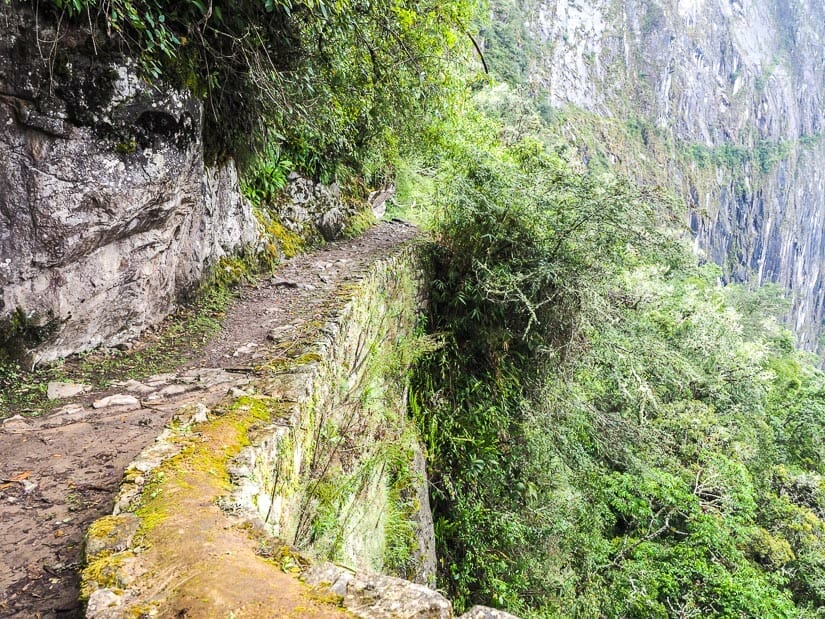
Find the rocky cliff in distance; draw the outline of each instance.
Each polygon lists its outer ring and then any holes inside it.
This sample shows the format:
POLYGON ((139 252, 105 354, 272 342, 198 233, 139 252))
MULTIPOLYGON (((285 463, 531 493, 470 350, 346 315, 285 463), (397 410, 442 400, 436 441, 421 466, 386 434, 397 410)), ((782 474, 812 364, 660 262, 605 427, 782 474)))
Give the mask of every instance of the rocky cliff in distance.
POLYGON ((803 348, 816 351, 824 315, 825 236, 825 142, 822 134, 825 117, 825 4, 817 0, 539 0, 524 4, 496 1, 498 14, 522 17, 532 53, 522 75, 533 95, 542 98, 549 110, 580 109, 622 126, 623 135, 636 135, 640 148, 621 146, 612 153, 629 170, 658 170, 641 174, 676 187, 689 205, 688 221, 702 251, 724 269, 728 281, 776 282, 790 292, 792 307, 788 318, 803 348))
POLYGON ((95 49, 88 32, 64 29, 59 33, 20 7, 4 7, 0 39, 0 345, 20 347, 30 362, 52 359, 102 344, 111 345, 126 341, 169 314, 180 294, 196 285, 209 265, 258 239, 258 227, 249 205, 241 197, 235 168, 231 161, 210 169, 204 165, 201 138, 201 103, 187 93, 153 87, 140 79, 133 64, 95 49))

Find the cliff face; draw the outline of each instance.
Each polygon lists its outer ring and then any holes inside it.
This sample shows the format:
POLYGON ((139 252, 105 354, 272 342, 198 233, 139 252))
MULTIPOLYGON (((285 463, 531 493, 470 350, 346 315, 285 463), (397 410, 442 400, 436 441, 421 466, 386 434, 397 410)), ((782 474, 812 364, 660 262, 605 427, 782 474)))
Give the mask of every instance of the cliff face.
POLYGON ((111 345, 128 340, 169 313, 179 295, 196 284, 209 264, 259 238, 253 213, 241 196, 233 163, 210 168, 204 166, 201 139, 201 104, 188 93, 152 87, 139 78, 133 64, 95 49, 88 32, 64 28, 60 33, 21 8, 4 8, 0 36, 0 346, 16 343, 31 360, 48 360, 104 343, 111 345))
MULTIPOLYGON (((656 161, 658 179, 674 185, 689 203, 688 221, 701 250, 722 267, 729 281, 777 282, 790 292, 792 307, 788 318, 804 348, 815 351, 823 320, 823 278, 825 267, 825 142, 822 135, 825 110, 825 5, 814 0, 543 0, 520 6, 533 47, 532 60, 525 73, 531 92, 555 109, 574 106, 637 130, 644 145, 656 139, 662 147, 656 161)), ((629 169, 652 155, 642 150, 617 154, 629 169)))

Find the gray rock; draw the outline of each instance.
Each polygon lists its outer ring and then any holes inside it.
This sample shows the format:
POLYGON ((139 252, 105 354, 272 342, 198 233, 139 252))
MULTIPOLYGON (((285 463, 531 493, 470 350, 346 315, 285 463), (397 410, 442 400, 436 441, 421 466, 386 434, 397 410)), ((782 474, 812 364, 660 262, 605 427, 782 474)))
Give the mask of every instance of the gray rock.
POLYGON ((335 240, 342 235, 347 219, 354 213, 353 206, 342 198, 340 187, 335 183, 329 185, 317 184, 310 180, 297 175, 290 175, 285 191, 288 201, 279 214, 286 227, 296 233, 303 234, 306 226, 310 224, 321 233, 325 240, 335 240))
POLYGON ((198 369, 189 370, 179 375, 179 378, 186 380, 192 379, 199 387, 208 389, 222 385, 235 384, 245 384, 249 382, 247 378, 231 373, 219 368, 196 368, 198 369))
POLYGON ((279 341, 286 338, 289 335, 293 333, 295 329, 294 325, 282 325, 271 330, 267 336, 268 339, 274 341, 279 341))
POLYGON ((127 391, 141 395, 146 395, 155 391, 157 387, 152 387, 135 380, 129 380, 125 381, 117 381, 112 384, 127 391))
POLYGON ((131 463, 130 468, 145 474, 155 469, 168 459, 180 453, 182 446, 173 442, 168 441, 170 434, 168 430, 164 430, 154 443, 143 450, 135 460, 131 463))
POLYGON ((195 410, 192 415, 190 419, 190 423, 206 423, 208 420, 209 410, 204 404, 199 402, 195 406, 195 410))
MULTIPOLYGON (((309 397, 314 376, 311 371, 302 371, 300 372, 295 372, 276 374, 266 378, 262 383, 264 392, 269 396, 277 398, 285 402, 303 402, 309 397)), ((300 367, 302 370, 307 368, 300 367)))
POLYGON ((120 619, 124 616, 123 597, 110 589, 96 589, 90 596, 88 601, 85 615, 86 619, 120 619))
POLYGON ((91 391, 92 385, 60 382, 48 382, 47 391, 47 396, 49 400, 69 398, 91 391))
POLYGON ((347 594, 347 587, 353 580, 355 576, 354 572, 332 564, 328 563, 312 567, 302 576, 307 584, 324 589, 341 598, 342 602, 347 594))
MULTIPOLYGON (((0 326, 27 322, 12 345, 13 352, 31 365, 102 345, 124 347, 145 329, 157 324, 174 309, 177 298, 194 288, 209 269, 223 257, 262 244, 261 230, 250 205, 242 196, 235 164, 230 160, 210 168, 203 163, 202 104, 193 94, 161 84, 148 85, 132 61, 92 53, 87 30, 62 23, 60 41, 72 41, 61 48, 58 65, 43 62, 34 32, 51 28, 43 14, 37 27, 32 12, 24 2, 5 12, 0 41, 0 326)), ((354 208, 335 184, 325 186, 291 173, 286 191, 286 204, 277 215, 288 229, 304 237, 338 238, 354 208)))
POLYGON ((255 351, 258 347, 258 344, 254 342, 249 342, 244 345, 240 347, 233 352, 233 357, 248 355, 255 351))
POLYGON ((113 407, 127 407, 130 409, 140 408, 140 403, 138 399, 132 395, 122 394, 116 394, 93 401, 92 407, 98 409, 113 407))
POLYGON ((458 619, 519 619, 518 617, 504 611, 484 606, 477 605, 473 607, 465 613, 461 615, 458 619))
POLYGON ((417 583, 435 587, 437 572, 437 562, 434 523, 429 501, 429 488, 427 477, 426 461, 422 450, 418 445, 413 456, 412 470, 414 478, 413 484, 416 494, 416 504, 419 506, 414 515, 416 540, 416 548, 414 552, 415 563, 415 573, 408 576, 417 583))
POLYGON ((5 12, 0 44, 0 323, 14 315, 25 317, 36 336, 18 343, 18 354, 32 361, 53 359, 103 344, 111 346, 126 342, 170 313, 179 294, 194 287, 210 264, 246 245, 258 243, 259 233, 251 208, 241 197, 235 167, 231 161, 212 169, 204 167, 201 140, 201 104, 193 95, 170 88, 149 86, 129 62, 104 61, 102 56, 84 55, 86 34, 64 24, 61 38, 77 40, 61 49, 60 68, 41 62, 34 33, 34 17, 24 4, 5 12))
MULTIPOLYGON (((540 0, 516 25, 528 24, 536 43, 537 57, 530 60, 529 81, 531 92, 540 92, 552 106, 562 109, 573 105, 623 125, 632 123, 641 132, 640 141, 664 139, 672 155, 651 170, 652 153, 643 147, 629 147, 623 138, 609 155, 625 172, 647 176, 662 173, 657 179, 645 178, 647 184, 666 183, 687 201, 683 219, 693 230, 700 255, 723 267, 725 281, 776 282, 785 289, 792 306, 786 317, 805 349, 816 350, 825 315, 825 142, 822 137, 822 111, 825 105, 825 3, 820 1, 766 2, 762 0, 715 2, 676 0, 540 0)), ((595 121, 585 120, 584 134, 595 121)))
POLYGON ((244 397, 252 394, 255 390, 246 389, 242 389, 238 387, 234 386, 230 388, 228 393, 234 398, 244 397))
POLYGON ((27 432, 34 426, 20 415, 15 415, 2 421, 2 427, 1 425, 3 431, 10 434, 19 434, 27 432))
POLYGON ((392 198, 395 192, 395 187, 391 185, 388 187, 374 191, 369 195, 368 202, 376 219, 384 216, 386 212, 386 204, 388 200, 392 198))
POLYGON ((177 375, 173 373, 166 373, 155 375, 150 377, 144 381, 147 386, 153 387, 157 388, 158 387, 169 383, 175 379, 177 375))
POLYGON ((329 564, 311 567, 305 574, 306 582, 324 592, 342 597, 342 605, 354 615, 363 619, 451 619, 453 615, 451 603, 440 594, 424 586, 398 578, 374 574, 356 574, 344 568, 329 564))
POLYGON ((87 412, 85 408, 78 404, 70 404, 55 410, 49 417, 50 420, 53 419, 59 420, 60 423, 64 423, 70 421, 74 421, 83 417, 87 412))
POLYGON ((198 385, 192 384, 172 384, 152 393, 144 399, 148 403, 173 398, 199 389, 198 385))

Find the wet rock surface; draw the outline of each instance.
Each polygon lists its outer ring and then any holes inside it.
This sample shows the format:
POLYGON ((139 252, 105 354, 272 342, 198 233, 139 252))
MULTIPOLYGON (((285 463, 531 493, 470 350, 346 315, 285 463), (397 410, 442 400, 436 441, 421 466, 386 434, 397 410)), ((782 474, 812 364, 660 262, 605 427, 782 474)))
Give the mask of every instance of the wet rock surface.
MULTIPOLYGON (((332 243, 317 252, 297 257, 281 265, 276 275, 281 280, 299 283, 313 282, 313 289, 279 286, 270 279, 246 288, 228 312, 222 330, 202 352, 178 372, 121 382, 105 392, 87 393, 73 398, 55 412, 40 418, 11 417, 0 426, 0 593, 0 617, 80 617, 77 577, 83 532, 92 521, 110 512, 125 468, 156 437, 174 414, 185 422, 206 420, 213 405, 235 390, 242 390, 264 361, 277 354, 276 343, 267 336, 278 328, 287 338, 291 329, 296 338, 313 330, 312 318, 324 315, 326 305, 337 288, 368 269, 373 261, 415 236, 415 229, 401 223, 379 225, 357 240, 332 243), (95 402, 119 395, 137 400, 139 405, 94 407, 95 402)), ((148 453, 144 467, 148 470, 169 453, 148 453)))

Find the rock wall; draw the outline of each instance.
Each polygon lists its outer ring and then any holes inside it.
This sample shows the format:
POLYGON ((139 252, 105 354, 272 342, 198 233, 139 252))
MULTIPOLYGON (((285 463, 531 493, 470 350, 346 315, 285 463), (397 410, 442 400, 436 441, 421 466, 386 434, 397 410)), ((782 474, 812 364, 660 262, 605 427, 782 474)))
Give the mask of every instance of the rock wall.
POLYGON ((662 170, 657 178, 680 190, 690 207, 687 220, 703 252, 724 268, 728 280, 780 283, 789 293, 793 307, 788 318, 804 348, 816 350, 823 317, 823 280, 825 265, 825 144, 822 133, 825 120, 825 4, 814 0, 535 0, 517 17, 526 21, 533 48, 527 76, 531 92, 556 111, 576 107, 613 121, 626 135, 635 133, 639 143, 632 146, 619 140, 612 154, 630 170, 649 169, 652 162, 662 170), (661 153, 650 153, 651 143, 659 141, 661 153))
MULTIPOLYGON (((283 347, 283 356, 274 357, 260 376, 211 410, 182 407, 169 427, 128 469, 113 514, 92 525, 87 536, 83 591, 88 600, 87 617, 131 617, 139 612, 171 617, 184 606, 197 616, 222 616, 234 608, 252 609, 259 599, 268 606, 256 616, 279 616, 279 602, 295 584, 284 583, 284 572, 300 571, 306 560, 334 560, 360 576, 343 584, 345 596, 357 595, 356 616, 452 617, 451 605, 437 592, 405 580, 375 578, 369 574, 390 573, 431 585, 435 568, 433 528, 419 439, 405 409, 408 366, 427 344, 415 334, 425 275, 414 247, 406 247, 359 274, 331 301, 331 316, 299 332, 284 327, 271 334, 283 347), (194 598, 207 605, 191 610, 194 598), (383 615, 390 606, 403 614, 383 615)), ((319 598, 338 601, 325 592, 319 598)))
POLYGON ((293 172, 289 175, 287 185, 284 190, 280 204, 276 205, 278 217, 286 228, 297 234, 310 237, 319 233, 324 240, 330 241, 340 237, 349 218, 357 213, 359 204, 345 200, 338 183, 327 185, 316 183, 293 172))
MULTIPOLYGON (((280 400, 282 418, 254 433, 251 443, 229 465, 234 487, 232 505, 257 515, 270 534, 318 557, 361 570, 392 573, 423 584, 435 584, 435 543, 426 480, 426 467, 416 431, 407 418, 407 373, 421 345, 415 334, 419 313, 425 301, 423 294, 425 277, 414 252, 408 251, 390 260, 374 265, 372 271, 359 281, 352 301, 332 320, 321 326, 322 339, 304 351, 293 363, 288 362, 274 375, 261 381, 260 391, 280 400)), ((271 336, 286 349, 294 345, 294 333, 284 329, 271 336)))
POLYGON ((6 6, 2 8, 4 25, 0 38, 0 320, 3 345, 18 346, 31 362, 48 360, 102 344, 114 345, 126 341, 168 314, 180 294, 196 285, 209 264, 258 240, 258 228, 251 209, 240 196, 236 171, 231 161, 212 168, 204 167, 201 139, 201 104, 187 93, 146 84, 130 62, 94 50, 89 32, 64 28, 59 32, 42 20, 38 24, 26 8, 6 6))

